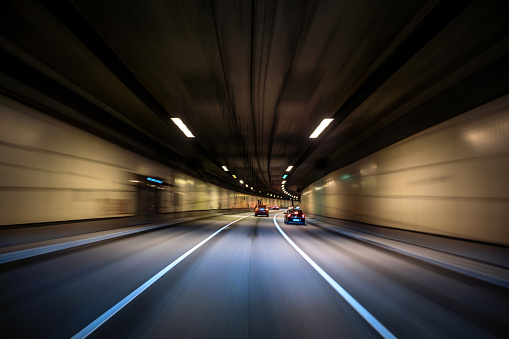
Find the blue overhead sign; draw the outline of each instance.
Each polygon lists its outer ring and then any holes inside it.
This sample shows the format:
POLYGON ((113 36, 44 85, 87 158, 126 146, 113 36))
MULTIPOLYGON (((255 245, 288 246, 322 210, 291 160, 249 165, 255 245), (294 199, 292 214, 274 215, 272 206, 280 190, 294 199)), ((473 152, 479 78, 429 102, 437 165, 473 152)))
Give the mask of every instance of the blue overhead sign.
POLYGON ((162 184, 164 182, 160 180, 159 180, 149 177, 147 177, 147 180, 150 181, 162 184))

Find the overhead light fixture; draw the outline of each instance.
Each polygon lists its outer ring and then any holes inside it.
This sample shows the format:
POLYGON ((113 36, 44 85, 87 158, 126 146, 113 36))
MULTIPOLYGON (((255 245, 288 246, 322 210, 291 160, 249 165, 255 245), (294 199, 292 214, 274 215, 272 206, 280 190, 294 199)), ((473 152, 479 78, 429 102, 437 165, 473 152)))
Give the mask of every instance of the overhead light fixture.
POLYGON ((243 180, 239 180, 240 183, 243 184, 244 184, 244 181, 243 180))
POLYGON ((282 184, 285 184, 286 182, 286 180, 284 180, 283 179, 282 184))
POLYGON ((232 175, 233 178, 237 178, 236 175, 232 175))
POLYGON ((249 187, 249 185, 247 184, 245 184, 245 187, 249 187))
POLYGON ((229 171, 227 167, 226 166, 222 166, 222 169, 227 172, 228 171, 229 171))
POLYGON ((181 130, 186 136, 190 138, 194 138, 194 136, 188 128, 182 121, 180 118, 171 118, 171 119, 181 130))
POLYGON ((284 179, 286 179, 288 175, 287 174, 283 175, 282 179, 283 178, 284 179))
POLYGON ((309 138, 317 138, 323 131, 334 119, 330 119, 330 118, 328 119, 324 119, 320 124, 310 136, 309 138))
POLYGON ((286 172, 288 172, 292 170, 293 166, 288 166, 288 169, 287 167, 286 172))

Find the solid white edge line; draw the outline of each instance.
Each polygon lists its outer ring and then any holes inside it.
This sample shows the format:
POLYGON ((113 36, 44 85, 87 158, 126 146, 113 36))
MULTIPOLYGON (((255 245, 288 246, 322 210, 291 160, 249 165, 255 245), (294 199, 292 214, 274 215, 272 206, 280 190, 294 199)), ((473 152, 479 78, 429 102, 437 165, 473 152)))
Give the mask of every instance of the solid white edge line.
POLYGON ((79 240, 70 241, 58 244, 49 245, 0 254, 0 264, 6 263, 45 254, 63 250, 70 248, 102 241, 114 238, 143 232, 154 229, 172 225, 173 223, 165 223, 132 230, 123 231, 115 233, 79 240))
POLYGON ((85 338, 93 332, 110 318, 154 283, 160 278, 193 252, 221 231, 232 224, 249 216, 244 216, 226 225, 189 250, 174 261, 135 290, 88 325, 71 338, 85 338))
POLYGON ((388 245, 346 232, 328 226, 316 224, 315 226, 324 228, 351 238, 377 246, 407 256, 456 272, 490 283, 500 286, 504 288, 509 288, 509 281, 497 277, 486 273, 477 271, 456 265, 437 260, 423 256, 388 245))
POLYGON ((278 230, 281 234, 298 253, 321 275, 336 291, 342 297, 377 331, 383 338, 397 338, 384 326, 368 311, 358 302, 318 265, 292 241, 280 227, 276 221, 276 217, 279 213, 273 217, 273 221, 278 230))

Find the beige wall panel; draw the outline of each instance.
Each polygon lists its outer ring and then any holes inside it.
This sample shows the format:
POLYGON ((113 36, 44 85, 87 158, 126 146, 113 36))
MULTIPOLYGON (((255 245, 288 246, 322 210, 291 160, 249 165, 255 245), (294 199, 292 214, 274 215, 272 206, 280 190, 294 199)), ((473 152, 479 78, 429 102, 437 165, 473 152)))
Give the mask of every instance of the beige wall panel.
POLYGON ((0 103, 0 212, 0 225, 88 219, 134 215, 137 210, 137 186, 129 180, 135 180, 137 175, 153 176, 162 178, 172 185, 159 192, 160 211, 164 213, 218 209, 221 203, 221 208, 244 208, 248 205, 255 205, 259 197, 232 192, 198 180, 136 154, 2 97, 0 103))
POLYGON ((496 243, 509 244, 509 95, 501 98, 406 139, 328 175, 304 189, 302 199, 304 208, 315 215, 355 221, 496 243))

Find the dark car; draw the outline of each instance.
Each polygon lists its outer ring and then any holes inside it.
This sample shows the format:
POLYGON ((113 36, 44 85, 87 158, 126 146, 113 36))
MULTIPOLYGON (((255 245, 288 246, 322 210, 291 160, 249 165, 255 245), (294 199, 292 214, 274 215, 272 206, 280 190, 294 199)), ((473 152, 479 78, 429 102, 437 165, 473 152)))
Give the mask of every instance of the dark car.
POLYGON ((279 206, 278 205, 274 205, 273 208, 273 210, 279 210, 279 206))
POLYGON ((264 215, 268 217, 269 215, 269 210, 267 206, 265 205, 257 205, 255 208, 254 215, 256 216, 260 215, 264 215))
POLYGON ((297 223, 305 225, 305 215, 301 209, 290 209, 285 212, 284 218, 284 222, 285 224, 292 223, 297 223))

